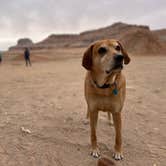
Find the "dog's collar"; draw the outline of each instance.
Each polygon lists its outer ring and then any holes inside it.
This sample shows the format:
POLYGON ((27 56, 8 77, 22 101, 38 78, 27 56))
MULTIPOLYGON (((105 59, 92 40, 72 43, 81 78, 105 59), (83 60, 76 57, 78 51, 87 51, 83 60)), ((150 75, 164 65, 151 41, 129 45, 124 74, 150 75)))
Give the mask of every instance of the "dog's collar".
POLYGON ((101 86, 97 84, 97 82, 92 79, 93 84, 98 88, 102 89, 106 89, 109 88, 114 87, 112 91, 113 94, 116 95, 118 94, 117 83, 116 82, 116 78, 115 81, 111 84, 107 84, 105 83, 101 86))
POLYGON ((103 89, 110 88, 113 86, 116 86, 116 82, 112 83, 113 84, 108 84, 104 83, 102 86, 98 85, 96 81, 93 80, 93 81, 97 88, 103 89))

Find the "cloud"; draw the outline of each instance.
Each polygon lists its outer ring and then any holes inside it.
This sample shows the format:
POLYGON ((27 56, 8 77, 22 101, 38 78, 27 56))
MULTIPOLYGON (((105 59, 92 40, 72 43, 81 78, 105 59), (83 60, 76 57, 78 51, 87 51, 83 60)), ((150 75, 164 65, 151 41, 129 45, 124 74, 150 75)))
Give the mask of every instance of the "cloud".
POLYGON ((71 0, 69 1, 63 0, 12 0, 8 1, 0 0, 1 5, 0 8, 0 33, 1 39, 7 39, 11 40, 23 37, 30 37, 32 40, 37 41, 41 40, 47 36, 52 33, 78 33, 85 30, 90 29, 101 27, 112 24, 117 21, 121 21, 129 23, 140 24, 147 24, 151 26, 151 28, 162 28, 166 27, 166 22, 163 20, 166 16, 166 1, 164 0, 153 1, 149 0, 143 1, 145 0, 127 0, 123 1, 119 0, 86 0, 82 1, 76 0, 71 0))

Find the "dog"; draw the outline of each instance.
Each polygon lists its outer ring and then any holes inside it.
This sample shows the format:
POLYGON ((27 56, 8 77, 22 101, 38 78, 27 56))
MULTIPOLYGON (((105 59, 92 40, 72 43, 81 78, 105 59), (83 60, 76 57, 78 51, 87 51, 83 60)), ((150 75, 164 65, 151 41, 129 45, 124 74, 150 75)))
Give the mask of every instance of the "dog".
POLYGON ((87 115, 90 119, 91 139, 91 144, 92 148, 91 155, 97 158, 100 156, 100 152, 98 148, 97 141, 96 131, 98 116, 98 112, 101 111, 107 112, 107 113, 112 115, 115 129, 115 142, 113 158, 116 160, 120 160, 123 159, 122 148, 122 137, 121 130, 122 126, 121 117, 121 112, 124 104, 126 91, 126 83, 125 76, 121 73, 124 66, 123 64, 127 65, 130 61, 130 57, 120 42, 116 40, 112 40, 108 39, 109 40, 100 40, 95 42, 88 47, 85 52, 83 56, 82 62, 82 66, 87 70, 85 81, 85 97, 87 104, 87 115))

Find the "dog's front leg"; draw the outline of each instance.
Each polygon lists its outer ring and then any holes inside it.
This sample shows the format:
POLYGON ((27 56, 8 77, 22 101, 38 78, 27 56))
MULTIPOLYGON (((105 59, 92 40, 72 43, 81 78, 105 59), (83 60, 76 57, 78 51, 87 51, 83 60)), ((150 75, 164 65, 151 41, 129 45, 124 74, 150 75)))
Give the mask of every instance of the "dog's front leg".
POLYGON ((116 134, 115 137, 115 154, 114 152, 113 156, 116 160, 120 160, 123 159, 122 150, 122 139, 121 130, 122 126, 121 117, 121 112, 117 112, 119 113, 114 113, 112 114, 113 116, 114 125, 116 134))
POLYGON ((93 110, 91 110, 89 111, 90 115, 90 121, 91 135, 91 142, 92 148, 91 155, 96 158, 98 158, 100 155, 99 148, 98 150, 97 143, 96 131, 97 125, 98 115, 98 111, 96 110, 91 111, 93 110))

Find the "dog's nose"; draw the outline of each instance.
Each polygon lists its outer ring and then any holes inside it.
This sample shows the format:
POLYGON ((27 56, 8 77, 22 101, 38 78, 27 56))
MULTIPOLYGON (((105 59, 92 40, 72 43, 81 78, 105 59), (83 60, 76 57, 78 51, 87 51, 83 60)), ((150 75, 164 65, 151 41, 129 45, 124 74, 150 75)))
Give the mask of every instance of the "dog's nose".
POLYGON ((124 58, 123 55, 119 54, 118 54, 114 56, 114 59, 119 62, 121 62, 123 59, 124 58))

